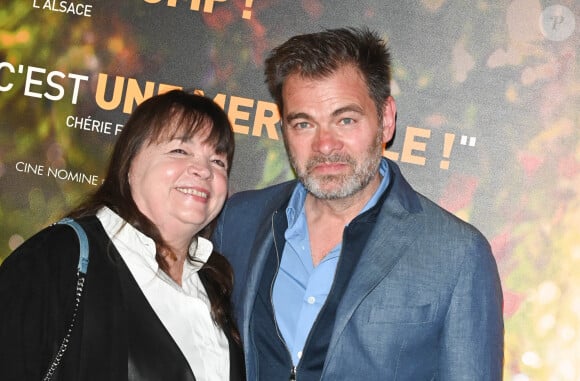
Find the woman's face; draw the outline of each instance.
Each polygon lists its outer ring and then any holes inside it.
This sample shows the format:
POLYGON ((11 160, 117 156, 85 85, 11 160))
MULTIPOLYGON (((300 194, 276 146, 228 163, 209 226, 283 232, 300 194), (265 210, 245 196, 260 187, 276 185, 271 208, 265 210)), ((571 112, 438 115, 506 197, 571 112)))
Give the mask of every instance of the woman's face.
POLYGON ((170 242, 173 236, 189 239, 214 219, 221 209, 227 196, 228 188, 227 159, 226 155, 216 153, 213 147, 204 142, 208 129, 203 129, 190 140, 182 140, 179 135, 174 139, 144 145, 135 157, 129 170, 129 181, 133 198, 140 211, 158 227, 164 239, 170 242))

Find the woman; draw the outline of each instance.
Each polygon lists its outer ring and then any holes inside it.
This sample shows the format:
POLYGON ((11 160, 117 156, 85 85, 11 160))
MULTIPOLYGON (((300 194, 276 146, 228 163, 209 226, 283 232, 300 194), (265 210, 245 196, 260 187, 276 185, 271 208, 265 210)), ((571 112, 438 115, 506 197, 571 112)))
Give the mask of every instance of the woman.
POLYGON ((234 150, 234 136, 227 116, 219 106, 207 98, 176 90, 145 100, 131 115, 116 143, 104 182, 88 200, 69 214, 83 227, 89 241, 89 264, 78 310, 62 359, 55 364, 55 356, 72 320, 76 282, 76 266, 79 256, 79 241, 73 229, 65 225, 54 225, 43 230, 23 244, 0 266, 0 380, 42 380, 52 363, 56 371, 51 379, 70 380, 242 380, 244 374, 239 339, 230 308, 232 273, 227 261, 214 251, 208 238, 212 223, 224 204, 228 190, 228 178, 234 150))

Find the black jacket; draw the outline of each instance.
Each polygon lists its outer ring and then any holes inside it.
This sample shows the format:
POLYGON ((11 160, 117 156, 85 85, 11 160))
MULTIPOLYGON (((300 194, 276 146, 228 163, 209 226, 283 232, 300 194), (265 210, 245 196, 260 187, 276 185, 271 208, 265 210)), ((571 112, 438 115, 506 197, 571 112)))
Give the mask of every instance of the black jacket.
MULTIPOLYGON (((88 217, 79 220, 89 239, 90 258, 84 290, 69 346, 61 363, 55 380, 81 381, 148 380, 196 380, 184 356, 151 307, 96 217, 88 217)), ((0 380, 6 381, 41 380, 56 353, 70 323, 75 294, 77 265, 79 254, 79 243, 73 229, 67 226, 57 225, 43 230, 25 242, 5 260, 0 269, 0 380)), ((230 339, 230 380, 243 380, 243 361, 241 349, 230 339)))

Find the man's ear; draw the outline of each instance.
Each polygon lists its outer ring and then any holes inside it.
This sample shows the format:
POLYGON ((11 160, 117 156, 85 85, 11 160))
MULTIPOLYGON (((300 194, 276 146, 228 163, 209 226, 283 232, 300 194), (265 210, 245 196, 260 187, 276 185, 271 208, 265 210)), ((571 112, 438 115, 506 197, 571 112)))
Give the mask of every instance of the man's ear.
POLYGON ((390 142, 394 135, 396 127, 396 104, 394 99, 391 95, 385 101, 383 107, 382 121, 383 125, 383 144, 390 142))

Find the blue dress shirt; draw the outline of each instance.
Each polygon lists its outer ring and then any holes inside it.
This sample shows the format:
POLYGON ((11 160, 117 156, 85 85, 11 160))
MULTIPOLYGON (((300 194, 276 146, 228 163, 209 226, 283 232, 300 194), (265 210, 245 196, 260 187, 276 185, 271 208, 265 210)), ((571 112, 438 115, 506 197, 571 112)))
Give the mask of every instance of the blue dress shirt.
MULTIPOLYGON (((304 209, 304 205, 307 192, 302 184, 298 183, 290 199, 286 212, 288 223, 288 228, 285 233, 285 244, 279 270, 276 276, 273 291, 273 303, 277 325, 289 351, 294 365, 298 364, 306 341, 312 326, 317 316, 325 302, 332 285, 342 245, 341 243, 334 247, 318 265, 314 267, 311 256, 308 228, 304 209)), ((382 158, 379 170, 382 177, 380 185, 360 213, 364 212, 374 206, 389 184, 390 176, 387 161, 382 158)))

